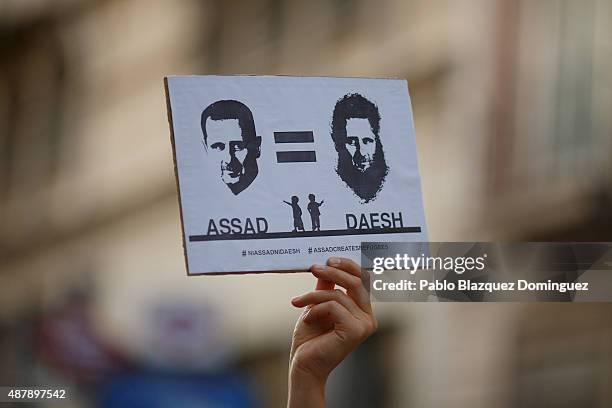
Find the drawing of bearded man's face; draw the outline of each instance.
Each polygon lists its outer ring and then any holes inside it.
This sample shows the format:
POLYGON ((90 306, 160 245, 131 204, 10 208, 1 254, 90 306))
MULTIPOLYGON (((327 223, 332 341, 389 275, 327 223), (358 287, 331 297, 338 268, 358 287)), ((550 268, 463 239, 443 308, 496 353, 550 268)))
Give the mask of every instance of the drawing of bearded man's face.
POLYGON ((338 155, 337 172, 340 177, 364 203, 368 202, 376 198, 378 193, 381 189, 388 171, 381 142, 378 134, 379 130, 380 117, 376 105, 356 93, 341 99, 336 105, 332 122, 332 135, 338 155))
POLYGON ((352 164, 358 172, 365 174, 369 168, 371 168, 375 161, 375 156, 377 148, 376 143, 377 138, 370 126, 368 119, 356 118, 351 118, 347 120, 346 129, 347 136, 346 137, 345 147, 351 157, 352 164))

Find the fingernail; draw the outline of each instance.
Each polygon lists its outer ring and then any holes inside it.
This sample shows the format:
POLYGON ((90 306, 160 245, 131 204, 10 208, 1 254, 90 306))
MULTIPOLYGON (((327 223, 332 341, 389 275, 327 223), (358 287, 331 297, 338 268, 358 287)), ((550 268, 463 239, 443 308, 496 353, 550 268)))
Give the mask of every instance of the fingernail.
POLYGON ((328 259, 328 264, 331 266, 336 266, 340 264, 341 262, 339 258, 335 257, 332 257, 328 259))
POLYGON ((291 299, 292 304, 293 303, 299 300, 302 296, 300 295, 301 296, 296 296, 291 299))
POLYGON ((314 271, 323 271, 325 270, 325 266, 323 265, 313 265, 311 269, 314 271))

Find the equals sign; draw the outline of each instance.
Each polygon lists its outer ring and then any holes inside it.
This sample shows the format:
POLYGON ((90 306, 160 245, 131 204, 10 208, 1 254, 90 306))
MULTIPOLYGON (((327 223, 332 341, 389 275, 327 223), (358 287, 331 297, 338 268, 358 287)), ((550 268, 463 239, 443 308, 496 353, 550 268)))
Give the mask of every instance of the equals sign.
MULTIPOLYGON (((316 155, 314 150, 298 150, 294 151, 282 151, 276 152, 277 159, 277 163, 288 163, 311 162, 316 162, 316 155)), ((295 143, 314 143, 313 131, 292 131, 290 132, 274 132, 274 139, 276 144, 295 143)))

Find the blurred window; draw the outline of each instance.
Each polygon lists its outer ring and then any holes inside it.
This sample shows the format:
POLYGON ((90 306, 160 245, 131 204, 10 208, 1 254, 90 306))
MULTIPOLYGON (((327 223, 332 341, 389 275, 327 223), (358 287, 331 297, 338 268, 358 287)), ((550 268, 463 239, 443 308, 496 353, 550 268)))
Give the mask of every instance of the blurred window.
POLYGON ((516 359, 515 406, 524 408, 549 407, 599 407, 610 406, 612 394, 609 388, 609 380, 612 373, 612 326, 609 318, 611 310, 608 304, 578 303, 576 304, 534 304, 526 307, 519 325, 516 359))
POLYGON ((554 190, 560 185, 571 188, 598 187, 605 175, 601 171, 609 161, 609 154, 603 155, 602 151, 612 146, 611 130, 606 118, 597 117, 596 95, 609 86, 607 78, 594 76, 595 71, 612 71, 611 59, 596 59, 597 43, 596 31, 602 30, 612 36, 609 27, 601 27, 605 21, 597 18, 598 0, 546 0, 538 1, 522 0, 518 2, 499 2, 496 61, 498 66, 494 97, 493 122, 493 154, 490 164, 491 185, 495 193, 541 189, 554 190))
POLYGON ((282 39, 284 28, 285 9, 286 5, 286 0, 268 0, 269 14, 269 40, 273 47, 278 47, 282 39))
POLYGON ((329 0, 331 7, 331 12, 333 16, 334 31, 333 32, 335 37, 342 39, 351 35, 356 31, 352 25, 355 21, 363 4, 361 0, 329 0))
POLYGON ((58 168, 61 153, 62 119, 64 103, 66 58, 54 23, 48 22, 37 22, 0 34, 3 58, 0 67, 3 77, 3 83, 0 89, 0 103, 6 106, 5 114, 0 120, 0 127, 2 131, 2 161, 0 178, 2 190, 6 192, 18 190, 27 193, 40 188, 52 180, 58 168))

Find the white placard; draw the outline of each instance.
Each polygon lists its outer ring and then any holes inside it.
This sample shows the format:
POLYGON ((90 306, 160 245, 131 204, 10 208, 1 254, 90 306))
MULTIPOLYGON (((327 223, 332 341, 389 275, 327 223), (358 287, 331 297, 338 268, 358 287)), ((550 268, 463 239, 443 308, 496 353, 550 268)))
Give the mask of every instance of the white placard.
POLYGON ((359 261, 361 241, 427 241, 410 100, 406 81, 391 79, 265 76, 170 76, 165 81, 181 210, 187 274, 304 271, 314 263, 322 263, 330 256, 343 256, 359 261))

